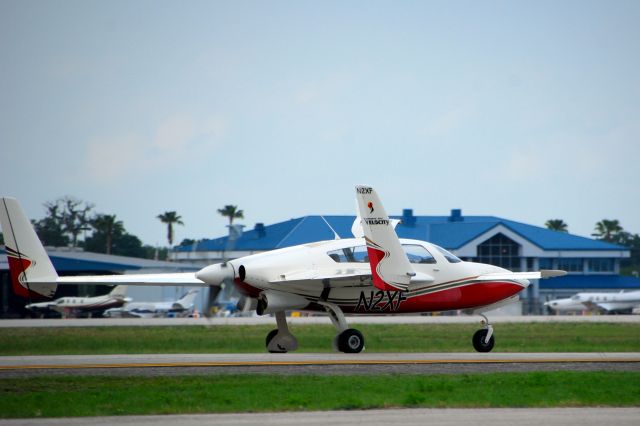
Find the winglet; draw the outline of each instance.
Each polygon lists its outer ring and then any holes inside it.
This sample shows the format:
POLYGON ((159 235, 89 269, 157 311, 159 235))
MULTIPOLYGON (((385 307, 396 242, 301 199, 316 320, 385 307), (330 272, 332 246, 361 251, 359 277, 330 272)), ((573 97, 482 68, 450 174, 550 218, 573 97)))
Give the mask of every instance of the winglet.
POLYGON ((400 291, 406 291, 411 280, 415 274, 401 246, 392 222, 389 218, 375 190, 367 186, 356 186, 356 197, 358 204, 358 208, 365 237, 374 286, 382 290, 400 291))

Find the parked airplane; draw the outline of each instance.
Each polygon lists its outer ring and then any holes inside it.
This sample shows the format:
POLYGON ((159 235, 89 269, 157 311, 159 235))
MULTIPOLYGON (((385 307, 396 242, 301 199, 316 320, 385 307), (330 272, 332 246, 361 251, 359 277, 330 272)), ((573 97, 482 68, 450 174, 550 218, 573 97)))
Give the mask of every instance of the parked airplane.
POLYGON ((127 285, 118 285, 111 290, 111 292, 105 295, 92 297, 63 297, 52 301, 37 303, 32 303, 25 306, 26 309, 36 313, 43 313, 48 310, 53 310, 59 313, 64 317, 77 316, 84 314, 92 315, 95 313, 111 308, 123 306, 129 299, 125 297, 127 285))
POLYGON ((361 332, 348 326, 344 313, 368 314, 409 313, 466 309, 483 317, 484 327, 473 335, 472 342, 476 351, 489 352, 494 345, 493 327, 482 313, 517 300, 519 292, 530 284, 528 280, 565 275, 564 271, 547 270, 515 273, 496 266, 462 261, 444 249, 428 242, 399 238, 375 190, 367 186, 356 186, 358 215, 352 228, 355 238, 316 242, 243 257, 219 264, 210 265, 195 273, 104 276, 58 277, 31 225, 15 198, 3 198, 0 213, 15 293, 28 297, 53 295, 57 284, 100 284, 216 286, 230 279, 260 315, 275 314, 277 328, 267 335, 266 345, 269 352, 285 352, 297 349, 297 340, 289 331, 285 314, 286 310, 307 310, 326 311, 338 331, 334 344, 341 352, 356 353, 362 351, 365 341, 361 332))
POLYGON ((560 312, 578 309, 582 311, 588 310, 597 311, 602 311, 608 313, 613 313, 629 311, 630 312, 636 307, 640 306, 640 291, 633 291, 627 292, 621 291, 617 293, 611 292, 584 292, 578 293, 567 299, 558 299, 544 303, 552 309, 560 312))
POLYGON ((109 309, 105 311, 104 316, 111 317, 130 317, 147 318, 164 317, 172 315, 183 316, 193 310, 195 300, 199 292, 199 289, 191 289, 178 300, 165 302, 131 302, 122 307, 109 309))

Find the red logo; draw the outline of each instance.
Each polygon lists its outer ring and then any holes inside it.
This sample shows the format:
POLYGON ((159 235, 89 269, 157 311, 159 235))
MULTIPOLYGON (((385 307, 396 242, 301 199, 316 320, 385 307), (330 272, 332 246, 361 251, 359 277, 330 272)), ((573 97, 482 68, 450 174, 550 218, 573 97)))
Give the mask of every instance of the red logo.
POLYGON ((370 214, 374 212, 374 209, 373 204, 370 200, 367 205, 370 210, 370 214))

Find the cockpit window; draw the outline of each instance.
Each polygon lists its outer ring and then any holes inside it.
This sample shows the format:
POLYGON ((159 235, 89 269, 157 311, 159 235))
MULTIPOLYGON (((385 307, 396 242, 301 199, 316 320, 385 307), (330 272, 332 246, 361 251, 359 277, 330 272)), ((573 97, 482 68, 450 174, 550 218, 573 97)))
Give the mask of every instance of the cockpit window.
POLYGON ((410 263, 417 264, 435 264, 436 261, 429 251, 424 247, 420 245, 411 245, 407 244, 402 246, 402 247, 405 252, 410 263))
MULTIPOLYGON (((345 248, 331 251, 326 254, 337 263, 369 263, 368 251, 365 245, 360 246, 345 248)), ((402 246, 410 263, 417 264, 434 264, 436 261, 429 251, 421 245, 408 244, 402 246)))
POLYGON ((327 253, 335 262, 340 263, 369 263, 368 253, 365 245, 362 246, 350 247, 331 251, 327 253))
POLYGON ((433 246, 446 258, 446 260, 450 263, 458 263, 463 261, 448 251, 436 245, 433 246))

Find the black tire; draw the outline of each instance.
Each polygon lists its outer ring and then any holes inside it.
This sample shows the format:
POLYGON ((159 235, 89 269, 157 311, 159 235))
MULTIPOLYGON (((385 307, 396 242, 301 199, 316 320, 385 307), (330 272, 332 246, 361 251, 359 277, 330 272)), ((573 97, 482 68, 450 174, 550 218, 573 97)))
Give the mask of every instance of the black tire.
POLYGON ((364 338, 361 332, 355 329, 347 329, 338 335, 338 350, 345 353, 358 353, 362 351, 364 347, 364 338))
POLYGON ((273 353, 284 353, 288 351, 284 350, 286 351, 273 351, 268 349, 270 343, 277 334, 278 333, 278 329, 274 329, 269 332, 266 337, 266 345, 268 352, 273 353))
POLYGON ((476 331, 472 339, 473 346, 477 352, 482 352, 484 353, 489 352, 493 349, 495 342, 493 334, 487 343, 485 343, 485 339, 488 333, 488 329, 481 329, 476 331))

